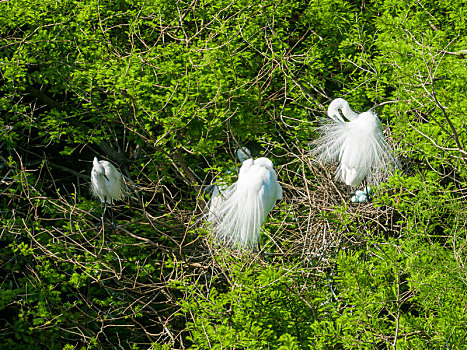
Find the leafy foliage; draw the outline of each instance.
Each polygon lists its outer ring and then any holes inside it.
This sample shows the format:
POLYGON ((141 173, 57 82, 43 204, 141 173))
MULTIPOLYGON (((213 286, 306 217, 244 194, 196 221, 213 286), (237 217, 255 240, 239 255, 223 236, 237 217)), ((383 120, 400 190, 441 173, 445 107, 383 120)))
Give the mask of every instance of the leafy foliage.
POLYGON ((467 323, 465 315, 466 177, 465 83, 466 7, 460 0, 446 2, 377 0, 367 1, 159 1, 54 1, 17 0, 0 2, 0 173, 1 179, 0 214, 0 334, 5 349, 74 348, 318 348, 464 348, 467 323), (332 182, 332 170, 316 164, 307 154, 317 120, 334 97, 344 97, 361 111, 375 106, 402 160, 403 170, 378 189, 373 204, 353 205, 346 202, 347 189, 332 182), (285 200, 276 207, 265 226, 262 239, 265 254, 243 255, 216 245, 200 223, 206 202, 202 187, 220 180, 235 181, 237 166, 234 155, 237 146, 246 144, 255 156, 264 155, 273 159, 285 192, 285 200), (94 155, 112 161, 126 177, 132 194, 115 205, 117 229, 98 225, 102 209, 89 193, 89 173, 94 155))

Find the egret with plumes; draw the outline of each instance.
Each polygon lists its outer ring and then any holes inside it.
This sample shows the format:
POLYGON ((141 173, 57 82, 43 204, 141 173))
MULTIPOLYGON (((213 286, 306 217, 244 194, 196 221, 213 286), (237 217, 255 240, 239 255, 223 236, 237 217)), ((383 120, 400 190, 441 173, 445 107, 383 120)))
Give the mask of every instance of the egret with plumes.
POLYGON ((213 192, 209 206, 208 220, 211 224, 215 236, 219 241, 231 246, 249 250, 254 250, 258 248, 261 228, 267 216, 277 201, 282 199, 282 189, 277 180, 277 174, 273 167, 273 163, 267 158, 262 157, 257 159, 250 158, 243 161, 237 182, 226 188, 221 189, 217 188, 217 195, 213 192))
POLYGON ((206 187, 205 192, 210 193, 210 199, 208 203, 208 207, 209 209, 207 215, 209 222, 215 222, 216 214, 215 214, 225 198, 224 193, 228 187, 224 182, 219 184, 214 184, 206 187))
POLYGON ((375 185, 387 178, 398 165, 391 148, 384 137, 381 123, 375 112, 371 109, 360 114, 353 111, 345 99, 339 98, 332 101, 328 108, 328 120, 319 127, 320 136, 314 143, 315 149, 311 152, 321 161, 339 163, 336 174, 336 178, 353 187, 359 186, 364 179, 375 185))
MULTIPOLYGON (((216 208, 223 202, 224 198, 224 192, 229 186, 222 180, 215 184, 210 185, 205 188, 205 192, 209 193, 211 198, 209 202, 208 222, 209 221, 213 222, 215 216, 216 208)), ((251 158, 250 151, 247 147, 244 146, 237 149, 236 154, 237 160, 241 163, 250 158, 251 158)), ((225 172, 227 174, 232 174, 234 171, 230 169, 225 172)), ((239 172, 239 168, 236 168, 235 172, 239 172)))
POLYGON ((116 169, 114 165, 107 161, 103 160, 99 161, 95 156, 93 162, 93 167, 91 171, 91 189, 94 196, 98 197, 104 206, 102 217, 102 225, 104 225, 104 216, 107 204, 110 204, 112 220, 112 227, 115 228, 113 210, 113 201, 118 200, 124 197, 124 186, 122 174, 116 169))

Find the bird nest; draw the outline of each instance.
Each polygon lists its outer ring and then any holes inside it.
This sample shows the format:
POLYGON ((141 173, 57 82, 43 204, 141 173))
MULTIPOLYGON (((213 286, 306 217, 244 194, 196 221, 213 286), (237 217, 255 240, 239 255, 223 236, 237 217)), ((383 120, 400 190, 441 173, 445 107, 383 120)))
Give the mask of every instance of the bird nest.
POLYGON ((335 166, 330 166, 319 163, 306 152, 299 154, 288 152, 278 157, 280 165, 276 167, 280 183, 284 192, 283 200, 276 205, 263 226, 260 252, 251 253, 218 244, 209 233, 209 225, 202 226, 207 232, 200 247, 196 249, 195 260, 205 266, 210 264, 218 257, 227 257, 246 258, 250 263, 261 262, 269 264, 275 262, 280 263, 289 260, 308 262, 314 267, 326 267, 331 257, 335 256, 339 249, 353 249, 363 245, 368 238, 374 235, 389 235, 398 229, 395 218, 397 214, 392 207, 376 205, 373 201, 365 203, 354 203, 350 202, 352 188, 335 180, 335 166))

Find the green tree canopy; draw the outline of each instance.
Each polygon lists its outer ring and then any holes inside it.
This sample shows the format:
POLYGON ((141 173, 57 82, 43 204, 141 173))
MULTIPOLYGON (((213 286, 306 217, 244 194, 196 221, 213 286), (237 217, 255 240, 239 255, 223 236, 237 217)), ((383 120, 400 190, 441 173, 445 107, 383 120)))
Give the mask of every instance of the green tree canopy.
POLYGON ((294 348, 345 349, 463 348, 466 341, 466 192, 466 20, 467 6, 461 1, 394 0, 230 1, 56 1, 14 0, 0 2, 0 204, 0 333, 4 349, 145 348, 294 348), (379 188, 373 202, 355 205, 348 203, 348 188, 333 180, 335 167, 317 163, 310 155, 310 144, 331 100, 342 96, 359 112, 375 108, 402 163, 402 169, 379 188), (235 182, 239 165, 234 155, 239 146, 249 146, 254 156, 267 156, 274 162, 284 191, 284 200, 276 206, 265 224, 261 242, 267 256, 228 250, 212 241, 203 220, 207 199, 203 189, 216 181, 235 182), (124 175, 131 192, 124 201, 115 202, 117 229, 97 225, 103 209, 88 189, 93 157, 110 160, 124 175))

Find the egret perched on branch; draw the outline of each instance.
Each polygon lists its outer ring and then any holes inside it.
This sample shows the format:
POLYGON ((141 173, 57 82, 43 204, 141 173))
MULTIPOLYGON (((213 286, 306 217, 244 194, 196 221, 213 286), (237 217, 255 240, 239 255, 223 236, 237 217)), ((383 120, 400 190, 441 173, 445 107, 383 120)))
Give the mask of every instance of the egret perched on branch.
POLYGON ((91 189, 94 196, 98 197, 104 206, 102 217, 102 225, 104 225, 104 216, 107 204, 110 204, 112 220, 112 225, 115 229, 113 210, 113 201, 124 197, 125 187, 122 174, 109 162, 104 160, 99 161, 95 156, 93 162, 93 167, 91 171, 91 189))
POLYGON ((364 179, 376 185, 387 178, 398 165, 392 151, 384 136, 381 123, 375 112, 371 109, 360 114, 353 111, 345 99, 339 98, 332 101, 328 108, 328 120, 319 127, 320 137, 313 143, 316 147, 312 152, 320 161, 331 162, 338 161, 339 165, 336 174, 336 178, 353 187, 359 186, 364 179), (343 116, 338 112, 342 111, 343 116))
POLYGON ((245 249, 253 250, 258 247, 261 227, 277 200, 282 200, 282 188, 277 181, 277 174, 273 167, 273 163, 267 158, 262 157, 255 160, 251 158, 244 160, 239 172, 239 176, 237 182, 227 188, 221 189, 217 188, 217 197, 213 191, 209 207, 208 221, 212 224, 212 228, 217 239, 229 245, 245 249))

